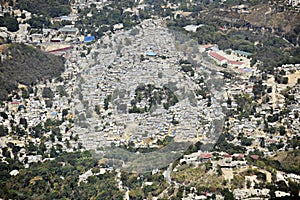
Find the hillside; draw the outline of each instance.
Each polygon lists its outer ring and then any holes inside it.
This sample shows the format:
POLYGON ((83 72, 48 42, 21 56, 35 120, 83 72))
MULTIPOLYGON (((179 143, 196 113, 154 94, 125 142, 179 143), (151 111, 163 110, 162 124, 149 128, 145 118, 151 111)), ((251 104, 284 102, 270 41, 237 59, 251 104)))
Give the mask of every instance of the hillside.
POLYGON ((64 69, 64 59, 41 51, 32 47, 22 44, 11 44, 2 49, 3 51, 1 54, 3 58, 0 62, 0 99, 5 99, 9 93, 13 90, 17 88, 17 84, 20 83, 27 85, 33 84, 37 82, 38 80, 47 79, 54 77, 59 76, 64 69))
POLYGON ((273 159, 279 161, 283 170, 289 172, 299 174, 300 172, 300 165, 299 167, 300 159, 300 150, 292 150, 294 151, 282 152, 278 153, 273 159))
POLYGON ((251 14, 245 16, 241 16, 242 19, 243 17, 246 21, 255 26, 263 27, 267 27, 271 28, 280 34, 284 35, 290 42, 294 44, 294 45, 299 44, 299 37, 300 17, 299 13, 294 12, 287 10, 283 12, 278 12, 275 8, 268 5, 262 5, 258 6, 255 6, 251 8, 251 14))
POLYGON ((65 15, 68 15, 71 11, 69 0, 17 0, 16 3, 16 7, 21 9, 19 10, 26 10, 34 14, 47 16, 54 17, 65 15))
POLYGON ((275 9, 268 5, 258 5, 260 6, 255 6, 251 8, 251 12, 250 14, 245 16, 245 20, 249 22, 254 25, 258 26, 271 27, 275 29, 280 29, 284 32, 288 32, 292 31, 292 29, 299 25, 300 16, 298 13, 289 11, 279 12, 275 10, 275 9))

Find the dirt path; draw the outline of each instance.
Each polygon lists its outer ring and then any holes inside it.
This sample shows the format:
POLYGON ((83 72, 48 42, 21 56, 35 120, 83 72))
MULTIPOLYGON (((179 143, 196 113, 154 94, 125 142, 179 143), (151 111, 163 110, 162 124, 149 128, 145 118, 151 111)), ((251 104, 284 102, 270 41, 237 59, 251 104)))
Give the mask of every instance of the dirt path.
POLYGON ((267 83, 268 81, 268 85, 269 83, 272 87, 272 95, 273 109, 275 109, 277 105, 278 99, 276 95, 276 91, 277 87, 276 85, 274 76, 273 76, 269 79, 268 79, 267 83))

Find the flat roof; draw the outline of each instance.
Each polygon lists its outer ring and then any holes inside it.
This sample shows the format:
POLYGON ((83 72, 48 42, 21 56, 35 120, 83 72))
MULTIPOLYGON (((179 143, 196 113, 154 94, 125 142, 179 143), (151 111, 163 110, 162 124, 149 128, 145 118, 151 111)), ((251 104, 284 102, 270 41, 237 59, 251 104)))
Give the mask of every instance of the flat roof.
POLYGON ((61 28, 57 31, 64 32, 77 32, 78 30, 79 29, 72 27, 66 26, 61 28))
POLYGON ((93 36, 84 36, 84 42, 90 42, 95 40, 95 37, 93 36))
POLYGON ((158 55, 154 52, 146 52, 146 55, 149 56, 155 56, 158 55))

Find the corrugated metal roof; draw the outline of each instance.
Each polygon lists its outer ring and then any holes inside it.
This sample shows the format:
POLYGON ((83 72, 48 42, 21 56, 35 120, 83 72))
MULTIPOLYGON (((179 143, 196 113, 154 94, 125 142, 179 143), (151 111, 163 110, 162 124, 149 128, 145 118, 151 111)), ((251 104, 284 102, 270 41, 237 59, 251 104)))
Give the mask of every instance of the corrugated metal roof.
POLYGON ((209 55, 220 61, 227 60, 226 58, 222 56, 215 52, 209 52, 209 55))

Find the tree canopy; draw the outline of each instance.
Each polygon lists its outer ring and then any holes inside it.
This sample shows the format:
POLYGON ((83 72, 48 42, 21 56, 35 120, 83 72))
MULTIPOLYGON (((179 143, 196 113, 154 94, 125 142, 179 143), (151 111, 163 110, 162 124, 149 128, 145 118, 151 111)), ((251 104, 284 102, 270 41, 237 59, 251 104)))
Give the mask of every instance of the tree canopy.
POLYGON ((56 17, 60 16, 67 15, 71 12, 70 4, 69 0, 18 0, 16 6, 22 10, 26 10, 34 14, 47 16, 52 17, 56 17))

